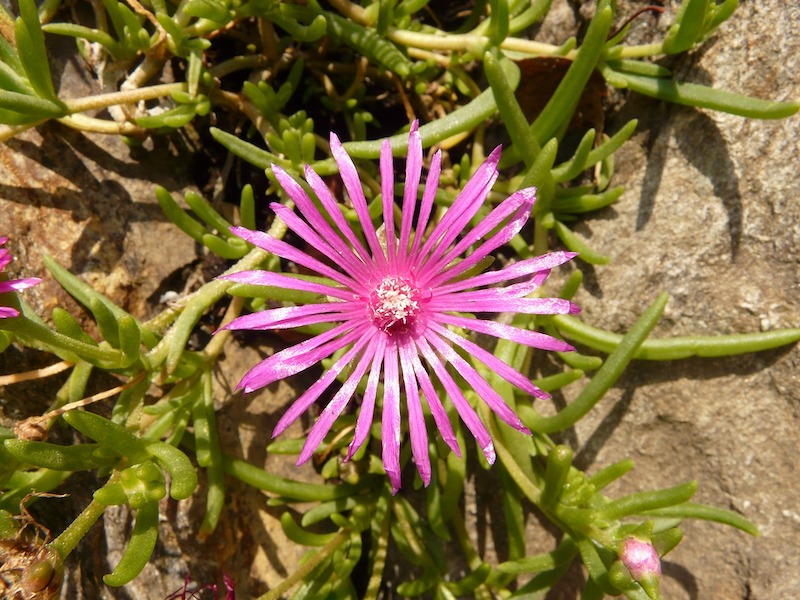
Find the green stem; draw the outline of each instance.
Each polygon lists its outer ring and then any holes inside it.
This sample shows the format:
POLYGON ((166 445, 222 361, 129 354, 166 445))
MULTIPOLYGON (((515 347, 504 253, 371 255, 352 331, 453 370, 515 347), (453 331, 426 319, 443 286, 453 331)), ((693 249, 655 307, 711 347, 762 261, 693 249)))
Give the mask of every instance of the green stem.
POLYGON ((492 439, 496 441, 495 448, 497 456, 510 476, 523 494, 534 504, 539 506, 541 497, 541 491, 529 477, 525 474, 520 466, 509 451, 502 442, 502 437, 491 409, 484 403, 480 406, 480 410, 482 419, 487 426, 492 439))
POLYGON ((106 507, 96 500, 92 500, 85 510, 49 545, 57 551, 62 559, 65 559, 85 536, 89 530, 102 515, 106 507))
POLYGON ((383 577, 388 549, 391 519, 391 512, 386 508, 381 523, 372 565, 370 577, 368 583, 367 589, 364 595, 364 600, 376 600, 378 596, 383 577))
POLYGON ((298 583, 325 560, 329 558, 334 552, 340 546, 348 540, 351 534, 350 530, 341 530, 334 539, 300 566, 297 570, 284 580, 276 587, 258 598, 261 600, 277 600, 285 595, 294 585, 298 583))
POLYGON ((187 91, 187 83, 171 83, 169 84, 160 84, 131 90, 71 99, 63 100, 70 114, 100 109, 122 104, 130 104, 145 100, 150 100, 171 95, 174 91, 187 91))
MULTIPOLYGON (((400 45, 422 49, 458 52, 469 52, 479 55, 490 45, 490 38, 481 35, 432 33, 414 32, 405 30, 393 29, 387 35, 389 39, 400 45)), ((525 53, 533 55, 550 56, 561 55, 561 48, 557 46, 520 38, 506 38, 500 45, 501 49, 525 53)), ((571 58, 575 53, 569 53, 566 58, 571 58)))

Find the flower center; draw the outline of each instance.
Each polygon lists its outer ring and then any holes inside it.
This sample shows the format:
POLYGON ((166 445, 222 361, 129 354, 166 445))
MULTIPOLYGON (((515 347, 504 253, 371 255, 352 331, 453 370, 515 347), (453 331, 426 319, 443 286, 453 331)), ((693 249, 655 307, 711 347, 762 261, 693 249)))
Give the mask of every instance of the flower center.
POLYGON ((384 278, 377 287, 370 295, 368 304, 374 324, 379 328, 390 334, 406 332, 418 313, 420 309, 419 303, 420 293, 409 281, 403 278, 390 275, 384 278))

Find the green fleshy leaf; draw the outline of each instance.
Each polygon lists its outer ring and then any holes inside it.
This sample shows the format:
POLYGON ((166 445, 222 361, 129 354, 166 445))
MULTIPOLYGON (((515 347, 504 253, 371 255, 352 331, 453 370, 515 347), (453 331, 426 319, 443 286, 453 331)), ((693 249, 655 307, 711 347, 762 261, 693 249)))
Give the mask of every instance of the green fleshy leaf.
POLYGON ((690 106, 705 108, 750 118, 767 119, 780 119, 788 117, 796 113, 800 107, 797 102, 787 102, 763 100, 724 90, 714 89, 703 85, 675 81, 671 79, 649 77, 627 73, 616 72, 614 76, 621 79, 630 90, 665 101, 690 106))
POLYGON ((50 443, 18 439, 10 439, 4 441, 5 448, 11 456, 23 463, 38 467, 62 471, 76 471, 93 469, 103 466, 110 466, 118 459, 102 450, 100 444, 86 444, 67 446, 63 446, 50 443))
MULTIPOLYGON (((676 360, 693 356, 708 357, 730 356, 773 349, 800 341, 800 328, 794 328, 754 333, 711 336, 684 336, 669 338, 646 340, 637 351, 635 358, 647 360, 676 360)), ((563 335, 573 341, 603 352, 612 352, 618 345, 622 339, 621 335, 596 328, 568 315, 557 315, 550 318, 563 335)))
POLYGON ((132 535, 120 561, 111 574, 103 575, 103 582, 112 587, 118 587, 130 582, 141 572, 149 561, 156 544, 158 536, 158 519, 159 515, 158 502, 151 502, 138 510, 132 535))
POLYGON ((15 23, 15 35, 18 55, 23 68, 33 88, 42 99, 51 101, 54 105, 60 105, 53 85, 49 63, 42 30, 37 8, 33 0, 19 0, 19 8, 20 14, 15 23))
POLYGON ((597 511, 597 517, 601 519, 617 519, 628 516, 642 514, 643 511, 649 511, 663 508, 686 502, 693 496, 697 489, 697 484, 694 480, 684 484, 670 488, 635 493, 612 501, 601 507, 597 511))
POLYGON ((327 27, 328 33, 334 41, 346 44, 370 59, 370 61, 378 64, 395 73, 404 80, 412 73, 412 63, 393 43, 379 36, 375 30, 367 28, 333 13, 323 12, 324 16, 327 21, 327 27))
POLYGON ((613 16, 612 4, 607 0, 601 0, 597 6, 595 14, 590 23, 582 44, 575 59, 551 98, 531 126, 532 132, 541 145, 549 139, 563 133, 580 99, 581 94, 598 62, 610 28, 613 16))
POLYGON ((688 50, 700 39, 704 32, 704 24, 708 10, 709 0, 683 0, 675 22, 668 32, 662 44, 663 51, 668 54, 674 54, 688 50))
POLYGON ((760 535, 758 527, 740 514, 726 509, 695 503, 686 502, 677 505, 654 509, 645 510, 639 513, 646 516, 671 517, 686 519, 690 518, 706 520, 721 523, 735 527, 754 536, 760 535))

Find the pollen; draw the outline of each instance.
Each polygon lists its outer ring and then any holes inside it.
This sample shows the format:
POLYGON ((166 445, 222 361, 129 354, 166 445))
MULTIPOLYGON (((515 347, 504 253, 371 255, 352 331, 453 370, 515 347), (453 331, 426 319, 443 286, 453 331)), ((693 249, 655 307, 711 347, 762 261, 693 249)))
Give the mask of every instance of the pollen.
POLYGON ((420 310, 420 291, 405 278, 394 276, 386 276, 370 294, 368 306, 374 324, 382 330, 390 334, 406 332, 413 323, 414 318, 420 310))

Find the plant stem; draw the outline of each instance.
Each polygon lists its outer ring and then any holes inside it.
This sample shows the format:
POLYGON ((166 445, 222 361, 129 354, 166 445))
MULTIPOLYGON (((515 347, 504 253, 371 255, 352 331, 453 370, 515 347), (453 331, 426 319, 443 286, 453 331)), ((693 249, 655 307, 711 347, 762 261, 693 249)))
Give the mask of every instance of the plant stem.
POLYGON ((105 108, 115 105, 135 103, 144 100, 150 100, 170 95, 174 92, 187 90, 187 83, 170 83, 168 84, 159 84, 130 90, 90 96, 83 98, 68 99, 64 101, 70 114, 105 108))
POLYGON ((49 545, 57 551, 62 559, 65 559, 77 545, 103 513, 106 507, 96 500, 92 500, 85 510, 49 545))
POLYGON ((335 538, 305 562, 293 573, 282 582, 278 586, 258 598, 258 600, 277 600, 285 595, 285 593, 312 571, 325 560, 331 556, 336 549, 349 539, 351 532, 348 530, 341 530, 335 538))

